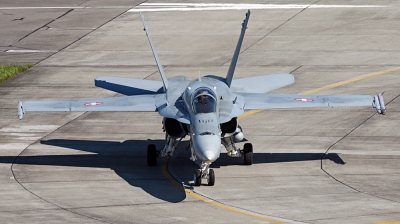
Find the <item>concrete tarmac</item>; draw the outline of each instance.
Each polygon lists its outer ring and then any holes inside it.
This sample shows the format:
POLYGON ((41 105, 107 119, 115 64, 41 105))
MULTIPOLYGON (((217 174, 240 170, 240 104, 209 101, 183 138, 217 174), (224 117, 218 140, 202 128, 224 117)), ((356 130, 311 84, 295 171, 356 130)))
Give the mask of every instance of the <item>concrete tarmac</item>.
POLYGON ((400 223, 400 198, 399 101, 400 50, 399 37, 400 1, 359 1, 343 2, 324 0, 316 2, 307 0, 270 2, 259 1, 260 5, 231 5, 232 9, 215 10, 228 5, 158 5, 152 0, 140 5, 140 1, 73 1, 67 3, 39 1, 29 4, 24 1, 0 2, 1 25, 0 63, 35 63, 34 67, 0 85, 0 223, 301 223, 400 223), (239 120, 246 138, 254 147, 254 165, 245 167, 241 159, 228 157, 224 148, 220 158, 211 165, 216 174, 215 186, 193 187, 193 172, 197 167, 189 158, 189 152, 183 147, 169 159, 159 158, 157 167, 147 167, 146 146, 151 143, 163 148, 162 118, 156 113, 97 112, 51 113, 27 113, 21 121, 17 119, 17 101, 94 98, 117 96, 113 92, 94 87, 93 78, 103 75, 160 80, 157 68, 137 11, 142 10, 168 77, 183 75, 197 79, 198 73, 225 76, 239 35, 246 8, 251 8, 250 20, 235 75, 236 78, 283 72, 294 74, 297 83, 273 92, 278 93, 302 93, 367 74, 377 73, 373 77, 322 91, 316 94, 374 94, 385 91, 384 98, 387 105, 387 116, 378 116, 373 107, 292 109, 264 110, 239 120), (281 5, 268 8, 267 3, 281 5))

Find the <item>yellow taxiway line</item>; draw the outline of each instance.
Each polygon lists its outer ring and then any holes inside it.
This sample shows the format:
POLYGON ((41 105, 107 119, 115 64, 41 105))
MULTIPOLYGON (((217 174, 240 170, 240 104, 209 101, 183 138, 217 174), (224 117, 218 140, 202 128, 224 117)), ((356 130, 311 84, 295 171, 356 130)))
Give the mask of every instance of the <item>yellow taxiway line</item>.
MULTIPOLYGON (((172 179, 167 170, 167 165, 170 157, 166 157, 163 162, 162 168, 162 172, 168 181, 174 185, 174 186, 183 191, 187 194, 197 199, 232 212, 268 222, 273 223, 281 224, 285 222, 283 222, 269 218, 259 215, 254 214, 234 208, 204 197, 190 190, 186 189, 180 184, 179 184, 174 180, 172 179)), ((400 71, 400 67, 382 71, 365 75, 337 83, 323 87, 312 90, 302 93, 304 95, 308 95, 331 89, 351 83, 374 77, 381 75, 390 73, 400 71)), ((242 119, 249 116, 263 111, 263 109, 256 109, 258 110, 253 110, 246 113, 238 117, 238 119, 242 119)), ((176 149, 178 150, 187 145, 190 142, 186 142, 176 149)))
MULTIPOLYGON (((185 192, 186 194, 191 196, 199 200, 210 204, 238 214, 244 215, 253 218, 277 224, 282 224, 286 223, 266 217, 259 215, 253 214, 246 211, 244 211, 222 204, 211 199, 206 198, 190 190, 186 189, 182 185, 177 182, 172 178, 171 177, 167 170, 168 160, 169 162, 169 157, 165 157, 165 158, 162 165, 162 172, 163 174, 169 182, 179 189, 185 192)), ((189 141, 179 146, 176 151, 180 150, 180 149, 189 144, 189 141)))
MULTIPOLYGON (((396 68, 390 69, 373 73, 361 76, 355 78, 340 82, 336 83, 323 87, 315 89, 301 93, 303 95, 309 95, 317 93, 322 91, 331 89, 345 85, 355 82, 374 77, 386 74, 395 72, 400 71, 400 66, 396 68)), ((243 114, 242 115, 238 117, 238 119, 242 119, 249 116, 260 112, 264 110, 262 109, 256 109, 258 110, 253 110, 243 114)))

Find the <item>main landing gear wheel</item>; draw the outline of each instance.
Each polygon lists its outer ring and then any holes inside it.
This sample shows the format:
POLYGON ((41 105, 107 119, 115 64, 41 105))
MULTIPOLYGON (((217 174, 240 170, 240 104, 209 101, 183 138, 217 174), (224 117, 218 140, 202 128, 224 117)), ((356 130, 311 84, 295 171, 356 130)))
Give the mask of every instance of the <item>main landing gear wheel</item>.
POLYGON ((194 185, 196 186, 200 186, 201 184, 202 177, 201 172, 199 169, 197 170, 195 170, 194 175, 194 185))
POLYGON ((148 166, 156 166, 157 164, 157 153, 156 146, 154 144, 150 144, 149 146, 148 144, 147 153, 147 162, 148 166))
POLYGON ((253 147, 251 143, 246 143, 245 142, 243 151, 244 157, 243 155, 244 165, 252 165, 253 163, 253 147))
POLYGON ((215 175, 213 169, 210 169, 209 172, 207 180, 208 180, 208 186, 214 186, 215 182, 215 175))

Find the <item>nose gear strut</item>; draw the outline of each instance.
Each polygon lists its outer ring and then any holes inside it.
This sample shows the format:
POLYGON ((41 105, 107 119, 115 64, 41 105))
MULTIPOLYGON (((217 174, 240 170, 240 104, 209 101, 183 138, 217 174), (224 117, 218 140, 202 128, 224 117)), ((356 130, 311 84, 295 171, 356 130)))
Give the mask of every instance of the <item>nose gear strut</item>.
POLYGON ((213 186, 215 183, 215 175, 213 169, 210 169, 209 167, 211 163, 202 163, 200 169, 195 170, 194 175, 194 185, 196 186, 200 186, 201 184, 202 179, 207 179, 208 186, 213 186))

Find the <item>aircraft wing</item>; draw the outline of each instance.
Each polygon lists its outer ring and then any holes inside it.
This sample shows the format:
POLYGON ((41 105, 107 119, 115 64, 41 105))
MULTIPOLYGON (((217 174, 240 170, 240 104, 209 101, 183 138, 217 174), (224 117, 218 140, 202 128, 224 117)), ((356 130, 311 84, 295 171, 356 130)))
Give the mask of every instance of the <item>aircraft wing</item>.
POLYGON ((163 94, 157 94, 153 95, 131 96, 127 96, 108 98, 98 98, 78 100, 45 101, 34 101, 18 102, 18 114, 20 120, 23 116, 27 111, 41 111, 39 112, 48 111, 50 112, 53 111, 67 112, 72 111, 156 111, 156 98, 163 94))
POLYGON ((256 93, 265 93, 294 83, 294 76, 291 74, 272 74, 270 75, 266 75, 246 78, 236 79, 232 80, 231 89, 232 92, 240 92, 249 93, 247 92, 256 93))
POLYGON ((134 95, 155 94, 164 92, 163 89, 163 83, 159 81, 148 80, 128 78, 124 78, 107 76, 103 76, 95 79, 95 86, 109 90, 126 95, 130 96, 134 95))
POLYGON ((318 107, 325 107, 348 106, 371 106, 375 107, 380 114, 385 114, 386 110, 384 102, 381 94, 376 95, 375 97, 367 95, 307 95, 285 94, 271 94, 249 93, 234 93, 244 97, 245 103, 244 109, 260 109, 283 108, 295 108, 318 107))

